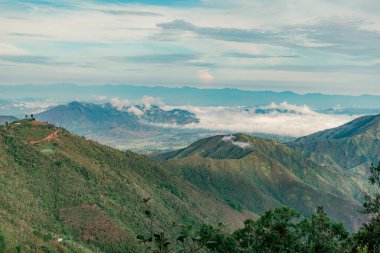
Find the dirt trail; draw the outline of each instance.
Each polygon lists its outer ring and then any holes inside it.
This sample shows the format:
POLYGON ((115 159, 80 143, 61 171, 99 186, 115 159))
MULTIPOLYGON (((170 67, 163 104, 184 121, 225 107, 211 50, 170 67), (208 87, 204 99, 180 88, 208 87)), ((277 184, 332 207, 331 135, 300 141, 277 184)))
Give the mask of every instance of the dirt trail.
POLYGON ((55 130, 54 132, 50 134, 46 137, 42 139, 38 140, 34 140, 30 141, 31 144, 35 144, 43 142, 50 142, 54 140, 59 140, 58 135, 58 130, 55 130))

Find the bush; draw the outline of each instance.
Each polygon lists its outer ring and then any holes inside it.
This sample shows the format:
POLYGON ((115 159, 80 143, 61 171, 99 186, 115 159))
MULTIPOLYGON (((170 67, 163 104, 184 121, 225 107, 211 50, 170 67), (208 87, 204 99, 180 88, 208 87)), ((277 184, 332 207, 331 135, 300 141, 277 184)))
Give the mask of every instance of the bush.
POLYGON ((5 253, 5 247, 6 249, 5 245, 6 246, 5 242, 5 238, 1 233, 0 235, 0 253, 5 253))

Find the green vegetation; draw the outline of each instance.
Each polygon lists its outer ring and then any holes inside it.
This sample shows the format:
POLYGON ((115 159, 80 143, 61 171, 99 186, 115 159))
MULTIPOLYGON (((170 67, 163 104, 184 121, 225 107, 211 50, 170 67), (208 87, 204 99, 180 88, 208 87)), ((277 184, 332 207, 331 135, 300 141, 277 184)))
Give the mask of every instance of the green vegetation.
MULTIPOLYGON (((186 149, 156 157, 164 162, 164 167, 143 156, 130 152, 122 152, 86 139, 73 135, 64 129, 28 119, 0 127, 0 252, 135 252, 240 252, 347 252, 360 249, 372 253, 379 248, 378 226, 379 196, 370 191, 365 203, 366 212, 375 217, 352 237, 342 224, 332 221, 329 217, 344 223, 350 232, 359 227, 360 215, 357 211, 360 203, 350 197, 356 186, 347 186, 352 192, 345 193, 330 182, 345 180, 345 175, 338 175, 305 158, 299 153, 280 143, 240 134, 235 135, 234 143, 221 136, 200 140, 186 149), (243 148, 235 143, 249 143, 243 148), (285 206, 292 206, 294 210, 285 206), (317 207, 323 205, 325 209, 317 207)), ((372 167, 370 182, 379 186, 379 167, 372 167)))
POLYGON ((0 253, 5 253, 6 246, 5 244, 5 240, 4 236, 0 233, 0 253))
MULTIPOLYGON (((156 253, 183 252, 243 253, 247 252, 252 253, 346 253, 380 253, 380 222, 379 218, 380 208, 380 194, 378 193, 373 196, 367 195, 364 205, 365 212, 371 215, 372 219, 363 225, 361 229, 355 234, 351 235, 342 224, 329 219, 322 206, 318 207, 315 213, 309 218, 301 217, 300 213, 288 207, 281 207, 267 211, 257 220, 246 220, 243 228, 239 229, 232 233, 223 231, 221 225, 215 228, 211 226, 203 225, 200 229, 195 231, 190 227, 182 226, 180 230, 173 229, 169 231, 153 230, 148 237, 138 236, 140 243, 144 244, 146 252, 156 253)), ((372 165, 370 183, 380 188, 380 164, 376 167, 372 165)), ((152 221, 152 215, 150 211, 146 211, 148 218, 152 221)))
POLYGON ((169 231, 164 231, 160 230, 154 231, 147 237, 139 236, 140 241, 145 247, 145 252, 159 253, 178 252, 184 252, 188 253, 197 252, 230 253, 241 253, 245 252, 260 253, 262 252, 267 253, 329 253, 368 252, 366 251, 360 251, 361 247, 355 237, 351 237, 342 224, 334 222, 328 218, 322 207, 319 207, 316 212, 309 218, 301 218, 300 214, 294 210, 288 207, 280 207, 273 210, 266 211, 258 220, 246 220, 243 228, 237 230, 232 233, 225 232, 221 225, 215 227, 204 225, 198 230, 194 230, 190 227, 186 226, 176 226, 181 228, 177 230, 174 228, 169 231))
POLYGON ((162 218, 154 225, 163 228, 171 227, 172 222, 185 223, 196 227, 204 223, 216 224, 227 216, 234 217, 234 226, 240 225, 246 217, 222 201, 213 199, 179 178, 172 175, 169 171, 146 157, 130 152, 122 152, 76 136, 63 129, 26 119, 0 128, 0 229, 6 239, 6 252, 42 252, 46 251, 73 252, 140 252, 137 248, 138 242, 136 235, 149 231, 150 225, 143 214, 144 204, 140 199, 152 197, 152 210, 162 218), (57 131, 57 138, 32 144, 32 141, 43 139, 57 131), (197 203, 196 207, 187 203, 189 199, 197 203), (60 243, 57 238, 63 238, 60 243))
MULTIPOLYGON (((364 212, 370 216, 371 220, 360 229, 356 236, 356 238, 360 246, 365 249, 370 253, 380 252, 380 194, 378 190, 377 193, 372 196, 368 194, 366 196, 366 201, 364 204, 364 212)), ((371 184, 379 190, 380 186, 380 162, 379 165, 376 167, 372 165, 370 169, 371 176, 369 180, 371 184)))
POLYGON ((359 199, 355 196, 363 196, 361 185, 351 178, 351 174, 342 171, 338 173, 303 157, 300 153, 278 142, 250 136, 243 134, 238 134, 231 136, 216 136, 200 140, 184 149, 154 156, 153 159, 160 162, 173 173, 215 198, 222 200, 237 211, 248 210, 256 214, 260 214, 271 208, 275 208, 282 205, 291 206, 305 216, 311 216, 314 210, 321 205, 325 207, 326 211, 330 216, 346 225, 351 231, 360 226, 359 199), (243 148, 235 143, 241 144, 247 146, 243 148), (233 139, 234 143, 229 139, 233 139))
POLYGON ((350 172, 355 176, 360 179, 364 177, 364 181, 368 177, 369 173, 368 169, 372 163, 379 163, 380 143, 380 115, 366 116, 357 119, 342 126, 313 134, 309 136, 303 137, 295 141, 287 144, 291 147, 301 152, 308 157, 319 163, 323 163, 332 167, 350 172))

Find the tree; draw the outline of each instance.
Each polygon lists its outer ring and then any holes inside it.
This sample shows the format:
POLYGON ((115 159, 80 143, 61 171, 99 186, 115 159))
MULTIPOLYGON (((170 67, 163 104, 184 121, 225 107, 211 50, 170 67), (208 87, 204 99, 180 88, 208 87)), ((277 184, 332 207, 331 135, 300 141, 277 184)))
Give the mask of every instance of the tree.
POLYGON ((220 229, 217 229, 204 225, 200 231, 195 231, 192 226, 172 223, 172 225, 166 228, 154 228, 154 216, 148 204, 150 197, 142 200, 146 207, 145 214, 150 224, 150 229, 149 233, 145 235, 141 234, 136 237, 142 246, 144 253, 167 253, 172 252, 189 253, 202 252, 216 243, 214 240, 220 233, 220 229))
POLYGON ((304 219, 300 224, 301 230, 301 234, 300 238, 302 246, 302 252, 317 253, 326 253, 345 252, 349 251, 350 247, 350 237, 348 232, 341 223, 337 223, 329 219, 323 208, 324 207, 318 207, 316 213, 312 215, 311 219, 304 219))
MULTIPOLYGON (((221 253, 341 253, 356 252, 349 233, 342 224, 330 220, 322 207, 318 207, 316 213, 309 218, 302 218, 299 212, 285 206, 267 211, 261 217, 256 220, 246 220, 243 228, 237 230, 231 234, 222 232, 220 223, 218 227, 203 225, 198 231, 194 231, 190 226, 180 226, 174 225, 170 228, 165 230, 154 230, 147 236, 139 235, 138 239, 144 246, 145 252, 156 253, 164 253, 168 252, 179 253, 204 252, 221 253)), ((152 216, 149 210, 145 213, 151 221, 152 216)))
POLYGON ((0 236, 0 253, 5 253, 5 245, 6 247, 5 243, 5 239, 3 235, 1 233, 0 236))
POLYGON ((237 231, 233 234, 240 250, 239 252, 266 253, 273 252, 300 252, 300 247, 298 235, 300 234, 299 228, 297 220, 300 218, 300 214, 294 210, 288 207, 281 207, 274 210, 270 210, 264 213, 257 221, 247 220, 243 229, 237 231))
POLYGON ((360 230, 355 237, 358 245, 363 248, 364 248, 370 253, 375 253, 380 252, 380 195, 379 191, 380 187, 380 163, 376 168, 373 164, 370 168, 370 172, 371 174, 369 180, 370 184, 375 188, 376 193, 372 194, 365 194, 365 202, 363 205, 364 209, 364 213, 368 214, 370 219, 360 230))

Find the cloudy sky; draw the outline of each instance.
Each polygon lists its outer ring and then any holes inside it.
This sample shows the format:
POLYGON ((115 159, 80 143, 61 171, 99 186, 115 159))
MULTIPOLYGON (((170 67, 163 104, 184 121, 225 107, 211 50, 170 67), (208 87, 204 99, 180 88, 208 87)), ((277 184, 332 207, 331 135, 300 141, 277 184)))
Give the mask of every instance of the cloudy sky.
POLYGON ((209 87, 216 88, 228 87, 255 90, 295 91, 300 93, 313 92, 344 94, 380 94, 380 5, 379 0, 204 0, 144 0, 140 1, 104 0, 83 1, 63 0, 0 0, 0 84, 56 84, 60 83, 93 84, 120 84, 209 87))

